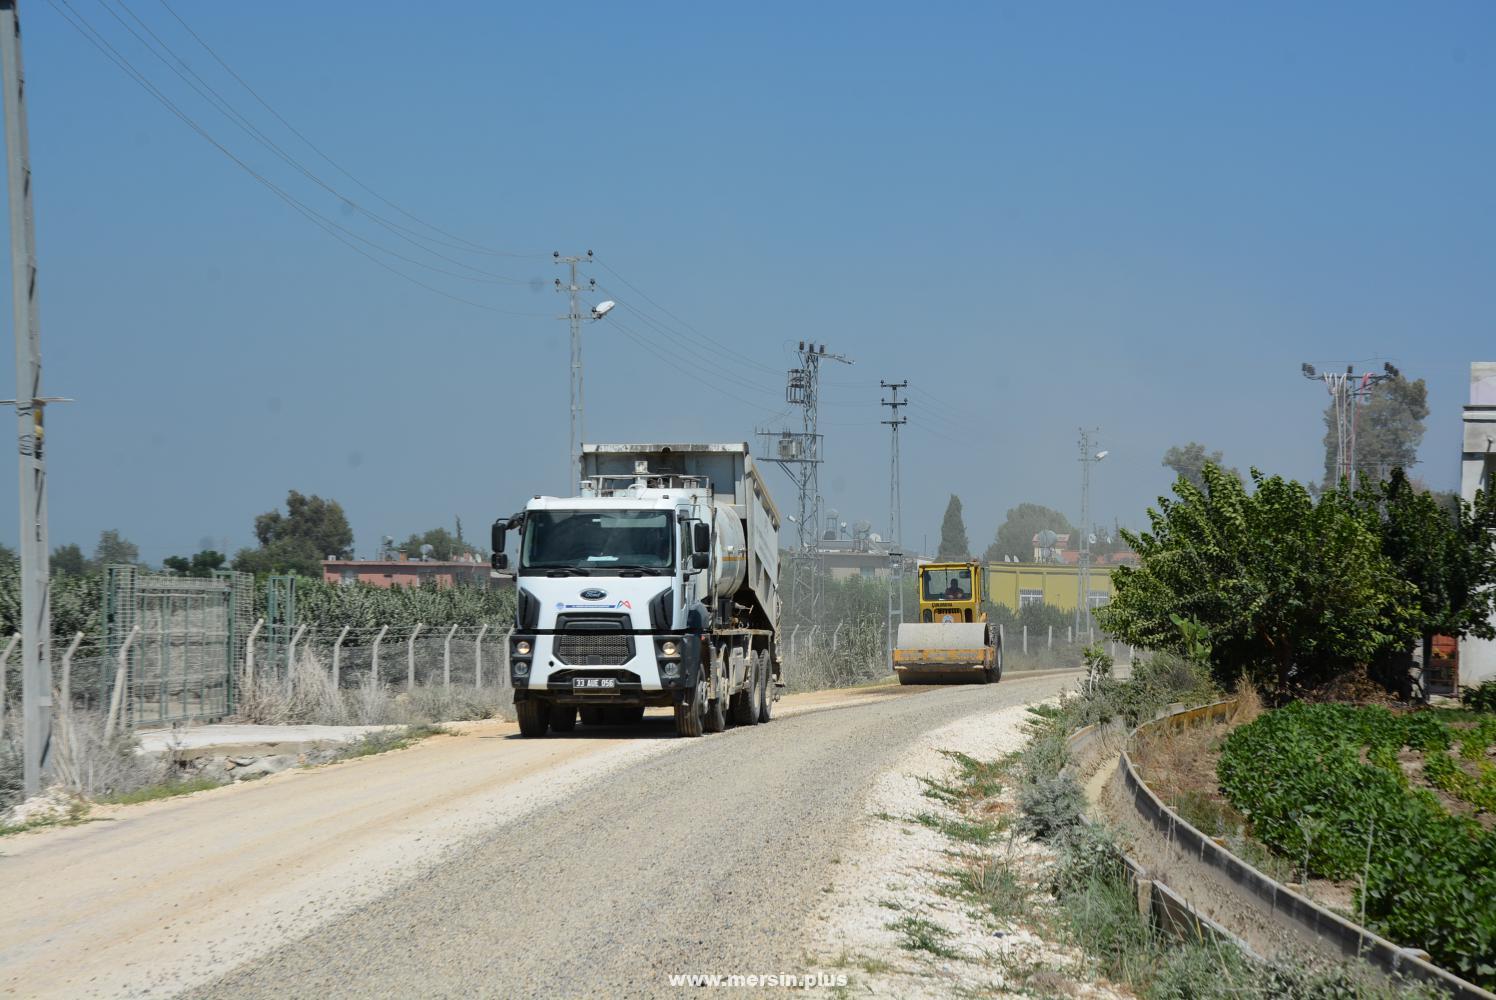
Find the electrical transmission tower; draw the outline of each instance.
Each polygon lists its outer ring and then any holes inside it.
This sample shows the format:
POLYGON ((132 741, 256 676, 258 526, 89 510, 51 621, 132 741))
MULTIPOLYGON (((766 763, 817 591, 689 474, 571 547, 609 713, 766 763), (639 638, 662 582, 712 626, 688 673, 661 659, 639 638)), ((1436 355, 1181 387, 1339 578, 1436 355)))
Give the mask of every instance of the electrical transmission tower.
POLYGON ((1366 372, 1357 377, 1353 365, 1347 365, 1345 372, 1333 371, 1318 372, 1312 364, 1304 363, 1300 369, 1307 379, 1324 383, 1332 399, 1337 440, 1335 481, 1347 480, 1353 490, 1357 484, 1356 446, 1357 418, 1361 400, 1370 397, 1374 385, 1400 377, 1399 369, 1386 362, 1381 373, 1366 372))
POLYGON ((899 416, 899 409, 908 405, 906 400, 899 400, 899 392, 909 386, 907 381, 892 382, 880 380, 880 387, 890 390, 891 398, 880 400, 882 406, 890 407, 890 418, 879 422, 890 427, 891 439, 890 466, 890 497, 888 549, 890 561, 890 584, 888 604, 887 641, 887 661, 891 672, 898 625, 903 621, 903 574, 904 564, 901 543, 901 479, 899 437, 899 428, 908 422, 908 418, 899 416))
POLYGON ((852 365, 853 361, 845 356, 828 352, 825 345, 801 341, 797 351, 801 365, 790 370, 787 377, 786 402, 802 408, 801 430, 759 430, 763 451, 760 460, 778 464, 794 482, 798 493, 797 516, 797 548, 791 559, 790 609, 797 622, 816 623, 820 608, 822 577, 817 543, 822 501, 819 490, 819 467, 824 459, 817 415, 820 362, 826 360, 852 365))
MULTIPOLYGON (((579 283, 577 267, 580 262, 593 260, 593 253, 589 249, 584 256, 563 256, 553 251, 553 262, 569 266, 569 279, 564 286, 560 278, 554 280, 557 291, 569 294, 569 309, 567 315, 559 317, 570 321, 570 425, 568 467, 571 482, 561 496, 568 496, 577 490, 581 477, 580 443, 584 433, 583 380, 581 330, 583 318, 580 297, 582 287, 579 283)), ((587 291, 595 290, 595 279, 588 279, 587 291)))

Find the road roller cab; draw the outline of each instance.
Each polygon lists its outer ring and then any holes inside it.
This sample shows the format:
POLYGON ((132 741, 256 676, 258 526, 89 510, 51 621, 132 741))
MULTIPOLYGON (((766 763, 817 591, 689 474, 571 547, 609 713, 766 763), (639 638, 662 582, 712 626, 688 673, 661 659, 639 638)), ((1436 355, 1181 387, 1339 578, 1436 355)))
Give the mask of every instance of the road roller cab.
POLYGON ((985 569, 977 562, 924 564, 919 571, 919 622, 900 624, 893 657, 894 667, 901 683, 990 683, 1000 679, 1002 664, 1000 639, 993 631, 982 608, 986 591, 985 569))

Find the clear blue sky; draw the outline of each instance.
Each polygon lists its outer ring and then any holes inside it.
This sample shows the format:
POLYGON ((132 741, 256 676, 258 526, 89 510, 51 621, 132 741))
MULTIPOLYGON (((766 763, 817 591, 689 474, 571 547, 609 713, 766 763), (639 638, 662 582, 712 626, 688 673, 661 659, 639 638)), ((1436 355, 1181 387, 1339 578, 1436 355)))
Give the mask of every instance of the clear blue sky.
MULTIPOLYGON (((1320 475, 1323 390, 1302 380, 1298 366, 1385 358, 1429 382, 1432 410, 1418 473, 1435 487, 1455 486, 1468 361, 1496 358, 1496 116, 1496 8, 1489 4, 748 4, 211 4, 172 0, 175 10, 290 123, 382 197, 464 239, 534 257, 483 256, 437 246, 455 265, 408 244, 277 159, 201 98, 125 29, 132 12, 265 134, 342 194, 422 233, 287 132, 154 0, 27 0, 23 7, 39 238, 46 391, 79 399, 50 416, 51 540, 92 546, 102 528, 119 528, 152 562, 201 544, 250 545, 252 519, 297 489, 339 499, 352 519, 358 550, 460 517, 470 532, 565 482, 567 337, 548 253, 591 250, 680 323, 596 266, 591 272, 627 309, 585 331, 589 440, 744 439, 781 409, 788 344, 810 337, 858 361, 826 370, 824 494, 846 519, 887 523, 887 432, 879 426, 878 379, 908 378, 917 389, 905 439, 905 540, 935 539, 948 493, 961 495, 973 544, 984 546, 1009 506, 1028 499, 1078 513, 1077 425, 1097 425, 1111 456, 1093 479, 1097 519, 1133 524, 1168 483, 1162 452, 1192 438, 1224 451, 1229 463, 1307 478, 1320 475), (311 208, 384 248, 485 280, 462 280, 364 249, 435 288, 494 307, 480 310, 418 287, 337 242, 240 170, 110 63, 62 18, 73 10, 219 142, 311 208), (649 323, 705 333, 689 350, 649 323)), ((16 539, 15 489, 0 504, 0 539, 16 539)), ((775 495, 789 509, 789 483, 773 472, 775 495)))

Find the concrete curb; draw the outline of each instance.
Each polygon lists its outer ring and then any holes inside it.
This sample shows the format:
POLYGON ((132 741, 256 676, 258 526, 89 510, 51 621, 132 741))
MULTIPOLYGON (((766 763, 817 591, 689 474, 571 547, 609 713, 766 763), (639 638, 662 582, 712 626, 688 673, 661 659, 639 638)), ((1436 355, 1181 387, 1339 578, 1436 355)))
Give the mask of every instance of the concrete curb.
POLYGON ((1139 775, 1127 751, 1141 732, 1156 726, 1179 726, 1222 719, 1237 705, 1234 699, 1197 707, 1171 706, 1153 720, 1129 732, 1118 761, 1118 774, 1139 817, 1169 841, 1192 854, 1197 861, 1219 872, 1235 886, 1267 907, 1267 917, 1286 929, 1327 944, 1345 958, 1365 960, 1388 973, 1416 979, 1441 987, 1460 1000, 1496 1000, 1496 995, 1429 962, 1419 950, 1402 947, 1338 915, 1280 883, 1240 859, 1179 816, 1153 793, 1139 775))

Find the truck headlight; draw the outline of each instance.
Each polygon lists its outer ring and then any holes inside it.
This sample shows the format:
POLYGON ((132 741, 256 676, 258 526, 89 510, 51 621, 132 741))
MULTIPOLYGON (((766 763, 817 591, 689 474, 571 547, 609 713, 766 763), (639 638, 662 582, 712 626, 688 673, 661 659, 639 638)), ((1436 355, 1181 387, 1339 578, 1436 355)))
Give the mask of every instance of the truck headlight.
POLYGON ((662 655, 666 657, 673 657, 678 655, 679 651, 678 644, 672 640, 666 640, 661 643, 660 650, 662 655))
POLYGON ((515 661, 512 665, 512 673, 514 677, 521 678, 527 677, 530 669, 530 665, 528 661, 515 661))
POLYGON ((518 640, 515 645, 515 652, 520 655, 529 655, 532 648, 530 642, 523 640, 518 640))

